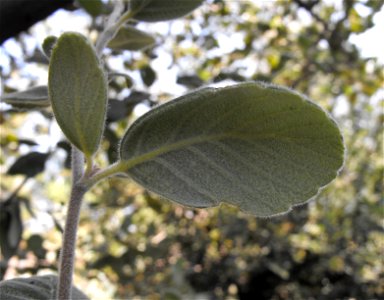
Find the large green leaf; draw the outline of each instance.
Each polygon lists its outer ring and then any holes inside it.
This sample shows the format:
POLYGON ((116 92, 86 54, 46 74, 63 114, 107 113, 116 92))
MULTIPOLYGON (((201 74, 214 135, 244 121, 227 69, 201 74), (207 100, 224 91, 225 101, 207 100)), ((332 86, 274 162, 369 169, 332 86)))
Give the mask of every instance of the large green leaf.
POLYGON ((37 109, 46 107, 50 105, 50 102, 48 98, 48 91, 47 86, 37 86, 32 88, 31 88, 24 91, 11 93, 3 95, 1 98, 2 101, 13 106, 17 108, 28 109, 37 109))
MULTIPOLYGON (((48 300, 57 299, 55 298, 57 287, 58 277, 53 275, 47 275, 45 276, 35 276, 27 278, 19 278, 0 282, 0 299, 15 300, 33 299, 44 300, 48 300)), ((72 289, 71 299, 82 300, 88 300, 89 298, 78 289, 74 286, 72 289)))
POLYGON ((183 16, 191 12, 195 9, 202 4, 203 0, 142 0, 131 0, 131 8, 134 13, 135 11, 134 18, 137 20, 149 22, 153 22, 169 20, 178 18, 183 16))
POLYGON ((299 94, 284 88, 254 82, 240 84, 224 88, 206 88, 196 91, 157 107, 140 118, 132 125, 123 138, 120 149, 120 168, 145 187, 167 198, 188 206, 199 207, 215 206, 223 202, 238 206, 244 211, 259 216, 268 216, 289 211, 292 206, 305 202, 318 193, 319 188, 329 183, 337 174, 343 163, 344 150, 342 137, 338 127, 325 111, 299 94))
POLYGON ((108 43, 108 47, 115 50, 130 50, 134 51, 137 50, 141 50, 151 46, 155 43, 155 39, 150 35, 131 26, 126 25, 120 29, 114 38, 108 43))
POLYGON ((64 33, 58 40, 53 49, 50 60, 48 90, 54 114, 58 123, 66 136, 77 148, 84 152, 86 156, 91 156, 97 151, 102 135, 105 121, 107 102, 107 84, 106 77, 95 53, 94 49, 87 39, 78 33, 64 33))

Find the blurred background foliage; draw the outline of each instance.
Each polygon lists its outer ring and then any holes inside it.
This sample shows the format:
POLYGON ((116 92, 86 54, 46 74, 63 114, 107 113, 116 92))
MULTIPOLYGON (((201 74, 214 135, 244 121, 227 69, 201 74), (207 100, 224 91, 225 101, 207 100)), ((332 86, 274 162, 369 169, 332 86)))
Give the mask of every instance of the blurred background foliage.
MULTIPOLYGON (((76 285, 94 299, 377 299, 384 296, 383 265, 384 236, 383 231, 383 64, 375 57, 363 57, 351 40, 352 35, 367 32, 374 24, 374 16, 384 6, 381 0, 353 1, 224 1, 217 0, 206 2, 190 16, 174 21, 151 24, 131 23, 155 37, 157 44, 143 51, 105 51, 105 65, 108 71, 126 75, 111 77, 108 120, 103 147, 97 158, 102 167, 116 159, 116 146, 126 127, 140 114, 152 106, 180 95, 188 90, 209 84, 224 85, 247 80, 262 80, 291 87, 305 94, 330 112, 341 126, 347 148, 345 165, 339 177, 320 193, 316 200, 296 208, 289 214, 269 219, 258 219, 228 206, 208 209, 189 209, 172 203, 146 191, 128 179, 115 178, 98 184, 86 196, 80 223, 75 278, 76 285)), ((56 273, 61 236, 69 190, 69 146, 57 128, 50 108, 23 110, 2 103, 0 116, 1 130, 1 200, 0 204, 1 278, 5 279, 32 274, 56 273)), ((61 11, 3 44, 1 48, 2 94, 46 83, 47 61, 41 53, 41 38, 54 33, 52 24, 64 31, 68 23, 57 21, 61 13, 80 21, 79 30, 94 40, 102 29, 103 13, 108 13, 110 2, 92 8, 86 0, 68 5, 66 12, 61 11)))

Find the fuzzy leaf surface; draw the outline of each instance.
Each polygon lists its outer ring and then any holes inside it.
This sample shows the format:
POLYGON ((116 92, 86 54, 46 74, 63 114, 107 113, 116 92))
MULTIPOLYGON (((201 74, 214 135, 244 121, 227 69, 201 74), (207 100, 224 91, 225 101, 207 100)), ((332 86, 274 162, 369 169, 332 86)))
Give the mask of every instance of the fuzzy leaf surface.
POLYGON ((155 39, 150 35, 140 30, 139 30, 132 26, 127 25, 121 28, 113 39, 108 43, 108 47, 115 50, 129 50, 133 51, 140 50, 147 48, 151 46, 155 43, 155 39))
POLYGON ((240 84, 223 88, 204 88, 171 101, 152 110, 137 120, 126 133, 120 146, 121 169, 146 188, 183 205, 195 207, 212 207, 224 202, 237 206, 243 211, 259 216, 270 216, 288 211, 294 206, 305 202, 316 195, 320 188, 332 181, 343 164, 344 151, 343 140, 338 127, 325 111, 301 95, 288 89, 253 82, 240 84))
MULTIPOLYGON (((47 275, 43 276, 35 276, 27 278, 18 278, 10 280, 0 281, 0 299, 17 300, 30 299, 49 300, 56 299, 56 296, 58 277, 54 275, 47 275)), ((81 300, 88 300, 89 298, 78 289, 76 287, 72 287, 72 299, 81 300)))
POLYGON ((131 10, 137 13, 133 14, 135 19, 140 21, 151 22, 163 21, 175 19, 183 16, 191 12, 195 9, 202 4, 203 0, 142 0, 135 0, 131 1, 131 10))
POLYGON ((8 104, 9 104, 17 108, 26 109, 34 109, 43 108, 49 106, 50 102, 48 96, 48 90, 47 86, 38 86, 31 88, 24 91, 11 93, 5 95, 1 97, 1 100, 8 104))
POLYGON ((50 62, 48 86, 49 94, 54 114, 59 125, 69 141, 88 156, 92 156, 98 149, 103 132, 106 114, 107 100, 107 84, 106 77, 96 55, 93 47, 87 39, 78 33, 69 32, 62 35, 58 40, 53 49, 50 62))

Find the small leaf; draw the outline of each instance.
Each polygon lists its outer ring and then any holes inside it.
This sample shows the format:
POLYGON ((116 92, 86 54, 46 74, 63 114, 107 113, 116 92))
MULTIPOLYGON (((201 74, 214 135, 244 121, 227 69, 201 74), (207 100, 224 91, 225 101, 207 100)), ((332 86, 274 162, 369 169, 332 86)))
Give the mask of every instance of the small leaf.
POLYGON ((8 230, 8 241, 9 245, 13 248, 17 248, 21 239, 23 228, 20 212, 20 207, 18 202, 13 200, 10 212, 11 212, 11 218, 8 230))
POLYGON ((20 157, 12 164, 7 173, 7 174, 12 175, 24 175, 28 177, 33 177, 44 170, 46 161, 50 154, 50 153, 31 152, 20 157))
MULTIPOLYGON (((56 299, 56 295, 57 287, 58 277, 54 275, 47 275, 43 276, 34 276, 27 278, 19 278, 10 280, 0 281, 0 299, 14 300, 29 299, 49 300, 56 299)), ((90 299, 78 289, 76 287, 72 287, 71 299, 82 300, 82 299, 87 300, 90 299)))
POLYGON ((195 9, 202 4, 203 0, 184 0, 182 1, 178 0, 131 0, 131 9, 135 12, 134 17, 136 20, 149 22, 153 22, 169 20, 178 18, 183 16, 191 12, 195 9))
POLYGON ((48 91, 47 86, 38 86, 26 90, 21 92, 16 92, 7 94, 1 97, 1 100, 8 104, 9 104, 17 108, 25 109, 32 109, 48 107, 50 103, 48 96, 48 91))
POLYGON ((95 17, 105 12, 106 10, 106 8, 104 4, 101 0, 77 0, 81 7, 89 14, 94 17, 95 17))
POLYGON ((44 53, 48 58, 50 58, 52 51, 53 48, 57 41, 57 37, 53 36, 48 36, 48 37, 44 39, 42 46, 44 53))
POLYGON ((145 85, 149 87, 150 86, 153 84, 156 79, 156 75, 155 71, 151 68, 152 67, 148 65, 140 69, 140 74, 143 81, 145 85))
POLYGON ((23 229, 20 212, 20 207, 19 202, 17 198, 12 198, 11 200, 7 201, 0 202, 0 242, 1 252, 5 259, 7 260, 15 254, 17 250, 19 243, 21 239, 23 229))
POLYGON ((184 75, 182 76, 178 76, 177 79, 176 83, 179 84, 183 85, 189 88, 197 88, 203 85, 204 83, 204 82, 201 78, 196 75, 184 75))
POLYGON ((128 25, 121 28, 113 39, 109 42, 108 47, 115 50, 133 50, 131 51, 141 50, 147 48, 155 44, 155 39, 150 35, 146 33, 131 26, 128 25))
POLYGON ((322 109, 299 94, 287 89, 260 83, 253 82, 239 84, 223 88, 204 88, 157 107, 140 118, 129 128, 120 145, 120 162, 118 166, 135 180, 147 188, 167 198, 185 205, 195 207, 212 207, 224 202, 240 207, 243 211, 259 216, 270 216, 288 211, 294 206, 305 202, 317 194, 319 189, 334 179, 343 163, 344 148, 341 134, 336 124, 322 109))
POLYGON ((106 78, 93 47, 87 39, 78 33, 64 33, 58 40, 52 52, 50 63, 48 86, 53 112, 59 125, 70 142, 72 143, 88 157, 92 156, 98 149, 104 129, 104 124, 106 115, 107 99, 107 82, 106 78))

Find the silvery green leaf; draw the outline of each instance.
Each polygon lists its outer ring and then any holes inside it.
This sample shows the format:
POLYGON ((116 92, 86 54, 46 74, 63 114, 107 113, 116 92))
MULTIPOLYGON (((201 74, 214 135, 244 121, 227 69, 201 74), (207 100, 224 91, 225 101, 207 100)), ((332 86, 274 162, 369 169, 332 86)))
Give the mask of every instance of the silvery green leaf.
MULTIPOLYGON (((10 280, 0 281, 0 299, 15 300, 33 299, 44 300, 49 300, 56 299, 56 292, 57 288, 58 277, 54 275, 48 275, 44 276, 35 276, 27 278, 19 278, 10 280)), ((72 289, 72 299, 81 300, 88 300, 89 298, 78 289, 74 286, 72 289)))
POLYGON ((2 101, 13 106, 17 108, 28 109, 43 108, 49 106, 50 102, 48 98, 48 91, 47 86, 38 86, 31 88, 24 91, 11 93, 3 95, 1 98, 2 101))
POLYGON ((153 22, 169 20, 178 18, 183 16, 191 12, 195 9, 202 4, 203 0, 142 0, 131 0, 131 9, 134 13, 134 18, 140 21, 153 22))
POLYGON ((119 30, 114 38, 109 42, 108 47, 115 50, 133 50, 131 51, 141 50, 147 48, 151 46, 155 43, 155 39, 150 35, 146 33, 131 26, 126 25, 119 30))
POLYGON ((342 136, 337 125, 324 110, 300 94, 285 88, 254 82, 249 82, 223 88, 206 88, 198 90, 157 107, 141 117, 128 129, 120 145, 120 169, 148 189, 181 204, 194 207, 212 207, 224 202, 237 206, 243 211, 259 216, 270 216, 289 211, 293 206, 303 203, 317 194, 319 189, 333 180, 342 166, 344 157, 344 148, 342 136))
POLYGON ((68 32, 61 35, 53 49, 51 57, 49 70, 48 89, 53 111, 57 121, 62 130, 70 142, 72 143, 88 157, 93 155, 98 149, 103 132, 106 114, 107 98, 107 80, 93 47, 85 37, 77 33, 68 32))

